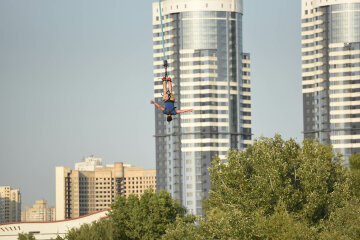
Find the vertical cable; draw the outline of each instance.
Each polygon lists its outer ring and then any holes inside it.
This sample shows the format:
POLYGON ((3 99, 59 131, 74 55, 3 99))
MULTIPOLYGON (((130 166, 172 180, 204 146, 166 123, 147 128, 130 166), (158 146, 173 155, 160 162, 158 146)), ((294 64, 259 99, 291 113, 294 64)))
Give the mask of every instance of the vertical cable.
POLYGON ((162 11, 161 4, 161 0, 159 0, 159 6, 160 16, 161 26, 162 38, 163 54, 163 58, 164 62, 166 60, 165 53, 165 46, 164 33, 163 26, 162 11))

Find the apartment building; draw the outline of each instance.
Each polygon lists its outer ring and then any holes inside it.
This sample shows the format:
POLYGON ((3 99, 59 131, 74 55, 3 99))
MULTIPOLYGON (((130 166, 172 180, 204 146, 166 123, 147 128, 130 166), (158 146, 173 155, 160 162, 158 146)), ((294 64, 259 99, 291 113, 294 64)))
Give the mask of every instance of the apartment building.
POLYGON ((21 197, 20 190, 18 189, 13 189, 12 190, 10 186, 0 186, 0 223, 15 222, 21 221, 21 197))
POLYGON ((33 206, 26 206, 25 205, 24 210, 21 214, 21 221, 24 222, 47 222, 54 221, 56 220, 55 213, 56 215, 55 208, 55 207, 49 207, 46 200, 37 200, 33 206))
POLYGON ((56 167, 56 219, 59 220, 74 218, 109 208, 114 201, 117 195, 127 196, 131 194, 141 195, 146 189, 151 188, 156 189, 156 170, 146 170, 142 167, 137 167, 117 162, 111 165, 103 166, 101 158, 87 157, 80 164, 76 164, 75 170, 71 170, 70 167, 56 167))

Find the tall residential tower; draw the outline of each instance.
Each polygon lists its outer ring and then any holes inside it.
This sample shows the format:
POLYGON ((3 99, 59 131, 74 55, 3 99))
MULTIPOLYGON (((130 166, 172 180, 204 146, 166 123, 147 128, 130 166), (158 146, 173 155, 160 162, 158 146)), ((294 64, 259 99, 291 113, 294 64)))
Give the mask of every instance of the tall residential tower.
POLYGON ((314 138, 325 144, 332 144, 335 152, 342 153, 346 158, 352 154, 360 151, 360 0, 302 0, 302 60, 303 108, 304 134, 305 138, 314 138))
MULTIPOLYGON (((202 215, 202 200, 207 197, 210 186, 210 181, 208 169, 215 154, 225 161, 225 155, 229 149, 237 149, 241 150, 251 143, 251 114, 250 55, 243 53, 242 40, 242 23, 243 7, 242 0, 163 0, 161 4, 163 19, 166 54, 169 65, 169 73, 171 77, 175 96, 175 104, 178 109, 193 108, 194 112, 177 115, 171 123, 167 123, 166 118, 161 111, 155 110, 156 130, 156 151, 157 189, 163 189, 169 192, 193 213, 202 215)), ((157 103, 161 102, 163 68, 162 45, 159 4, 154 1, 153 6, 153 50, 154 72, 154 96, 157 103)))

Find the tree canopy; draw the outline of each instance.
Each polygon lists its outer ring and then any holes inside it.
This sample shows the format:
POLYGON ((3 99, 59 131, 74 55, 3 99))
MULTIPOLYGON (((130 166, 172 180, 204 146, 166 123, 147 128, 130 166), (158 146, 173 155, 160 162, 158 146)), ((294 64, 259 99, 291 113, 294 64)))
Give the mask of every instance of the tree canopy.
POLYGON ((175 221, 177 217, 183 218, 186 212, 184 207, 180 207, 179 203, 173 200, 170 194, 164 191, 161 191, 157 194, 151 190, 147 190, 140 198, 135 195, 130 195, 127 199, 124 197, 118 197, 114 204, 112 206, 112 210, 109 215, 109 218, 113 225, 114 229, 115 239, 159 239, 165 232, 169 224, 171 224, 175 221))
POLYGON ((261 240, 270 239, 274 240, 279 239, 317 239, 321 240, 330 239, 340 240, 351 239, 360 239, 360 168, 360 153, 349 158, 349 168, 345 166, 340 155, 334 155, 331 146, 326 146, 312 140, 304 140, 301 145, 292 139, 285 141, 278 134, 273 138, 261 138, 255 141, 253 145, 242 151, 231 150, 227 155, 227 161, 223 162, 217 157, 210 166, 211 188, 209 196, 204 203, 206 207, 206 217, 198 218, 186 214, 185 210, 164 191, 157 194, 149 190, 140 198, 134 195, 128 198, 118 197, 112 208, 108 218, 92 225, 86 225, 77 230, 70 231, 66 239, 112 239, 162 239, 166 240, 249 239, 261 240), (76 237, 81 231, 87 232, 83 234, 84 238, 76 237), (89 232, 101 232, 98 235, 89 232))
POLYGON ((19 233, 18 236, 18 240, 36 240, 33 234, 34 233, 19 233))
POLYGON ((273 138, 261 138, 243 152, 235 151, 230 151, 227 156, 227 162, 223 163, 220 159, 215 159, 210 169, 212 185, 210 196, 207 200, 207 217, 203 225, 216 239, 226 235, 231 239, 319 239, 326 228, 330 235, 332 230, 328 226, 335 225, 341 216, 344 209, 348 209, 351 205, 355 204, 351 188, 351 174, 343 163, 341 157, 333 154, 331 146, 326 146, 312 140, 304 140, 302 146, 291 139, 286 142, 278 135, 273 138), (218 217, 227 224, 218 225, 218 217), (213 230, 216 226, 217 232, 215 236, 213 230))
POLYGON ((358 153, 351 156, 350 157, 348 161, 349 161, 349 165, 351 172, 351 189, 355 196, 360 197, 360 153, 358 153))
POLYGON ((191 239, 191 234, 199 239, 254 239, 258 240, 275 239, 360 239, 360 228, 358 223, 360 219, 360 206, 357 196, 358 186, 354 184, 355 174, 360 168, 360 155, 356 156, 356 160, 350 160, 351 171, 343 164, 341 156, 333 154, 331 146, 326 146, 312 140, 304 140, 302 146, 291 139, 286 141, 277 135, 273 138, 260 138, 243 152, 232 150, 227 155, 227 161, 223 162, 218 158, 214 160, 210 169, 211 182, 212 186, 209 198, 205 201, 206 209, 206 218, 199 219, 199 223, 196 227, 183 224, 179 224, 166 232, 170 239, 177 239, 174 233, 187 232, 192 228, 193 232, 188 234, 183 239, 191 239))
POLYGON ((137 195, 131 195, 127 198, 122 196, 118 196, 112 206, 107 219, 104 219, 89 225, 89 224, 82 225, 79 229, 71 229, 65 237, 66 240, 116 240, 139 239, 160 239, 165 233, 166 229, 178 219, 189 218, 189 221, 194 221, 194 218, 185 217, 185 208, 181 207, 177 202, 173 200, 169 193, 162 191, 156 193, 152 190, 146 190, 140 199, 137 195))

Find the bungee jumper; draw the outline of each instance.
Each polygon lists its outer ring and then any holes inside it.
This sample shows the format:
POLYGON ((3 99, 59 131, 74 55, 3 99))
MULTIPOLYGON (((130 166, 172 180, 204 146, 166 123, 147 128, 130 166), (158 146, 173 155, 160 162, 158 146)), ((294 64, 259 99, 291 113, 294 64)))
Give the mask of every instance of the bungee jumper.
POLYGON ((165 71, 165 75, 162 79, 163 83, 163 97, 162 99, 164 103, 164 107, 163 107, 156 103, 155 103, 152 99, 150 103, 155 105, 158 108, 165 114, 167 115, 167 121, 170 122, 172 121, 172 115, 175 115, 186 112, 193 112, 193 109, 177 110, 174 104, 175 100, 175 98, 172 91, 172 85, 171 78, 167 76, 167 62, 165 59, 164 63, 165 71))
POLYGON ((150 103, 155 105, 158 108, 165 114, 167 115, 167 121, 170 122, 172 121, 172 115, 175 115, 186 112, 193 112, 193 109, 177 110, 174 104, 175 102, 175 98, 172 91, 172 83, 171 79, 168 75, 168 70, 167 72, 168 64, 165 55, 165 46, 164 35, 163 26, 162 15, 161 0, 159 0, 160 19, 161 23, 162 42, 163 48, 163 58, 165 73, 164 77, 162 78, 163 84, 163 97, 162 99, 164 103, 164 107, 163 107, 151 100, 150 103))

